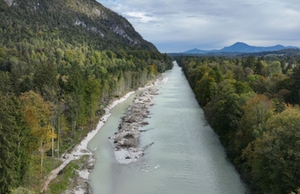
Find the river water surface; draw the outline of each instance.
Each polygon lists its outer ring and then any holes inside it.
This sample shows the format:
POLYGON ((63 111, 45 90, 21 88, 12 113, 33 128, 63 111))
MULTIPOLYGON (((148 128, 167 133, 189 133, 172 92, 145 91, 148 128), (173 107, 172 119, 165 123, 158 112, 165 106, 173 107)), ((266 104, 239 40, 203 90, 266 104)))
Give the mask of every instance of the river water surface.
POLYGON ((111 110, 111 114, 106 123, 95 137, 89 142, 89 148, 96 157, 96 162, 95 167, 89 177, 89 180, 94 194, 242 194, 246 193, 246 189, 233 165, 226 159, 226 155, 223 147, 214 131, 208 126, 205 120, 203 111, 198 104, 180 67, 175 63, 174 68, 163 74, 164 78, 168 80, 166 83, 161 82, 155 87, 159 89, 158 94, 154 97, 153 102, 156 104, 150 108, 151 118, 147 118, 148 125, 142 128, 150 130, 141 134, 140 142, 142 147, 153 142, 155 143, 146 150, 144 157, 137 162, 126 165, 117 163, 114 157, 113 148, 113 143, 108 139, 117 129, 125 110, 132 102, 134 95, 118 105, 111 110))

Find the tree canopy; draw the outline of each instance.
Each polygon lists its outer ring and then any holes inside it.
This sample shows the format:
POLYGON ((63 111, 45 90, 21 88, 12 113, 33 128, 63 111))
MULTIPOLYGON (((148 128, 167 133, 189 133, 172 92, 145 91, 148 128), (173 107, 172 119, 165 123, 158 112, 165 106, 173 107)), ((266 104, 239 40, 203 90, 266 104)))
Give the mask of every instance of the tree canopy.
POLYGON ((193 90, 199 103, 203 107, 207 120, 212 127, 220 136, 220 138, 226 149, 228 157, 234 162, 243 179, 254 193, 299 193, 300 182, 299 171, 300 167, 299 158, 300 154, 299 145, 300 140, 299 131, 299 118, 300 112, 299 107, 299 70, 300 64, 297 56, 294 57, 281 55, 282 56, 262 57, 257 57, 253 56, 247 57, 193 57, 183 56, 177 58, 179 64, 182 68, 193 90))
POLYGON ((129 91, 136 89, 166 70, 172 68, 171 59, 165 54, 160 53, 153 44, 143 39, 125 18, 106 8, 94 0, 79 0, 67 1, 55 0, 51 1, 41 0, 14 0, 11 5, 8 1, 0 1, 0 108, 0 137, 1 141, 0 168, 0 193, 8 193, 19 186, 37 189, 46 172, 44 161, 51 157, 60 157, 62 153, 70 148, 93 127, 104 110, 105 105, 113 98, 118 97, 129 91))

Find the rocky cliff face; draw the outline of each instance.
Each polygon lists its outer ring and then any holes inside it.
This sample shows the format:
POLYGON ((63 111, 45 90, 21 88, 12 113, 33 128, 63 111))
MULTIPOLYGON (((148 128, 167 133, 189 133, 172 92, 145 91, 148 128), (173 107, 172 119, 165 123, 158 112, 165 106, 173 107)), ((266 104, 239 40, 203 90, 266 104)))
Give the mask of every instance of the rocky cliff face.
POLYGON ((117 44, 125 44, 132 47, 150 50, 157 51, 154 45, 144 40, 142 37, 125 18, 105 7, 101 4, 94 0, 53 0, 49 1, 45 0, 0 0, 0 9, 3 9, 8 14, 16 15, 16 20, 24 20, 24 22, 33 22, 40 26, 46 25, 55 28, 67 28, 70 30, 78 31, 78 27, 84 29, 87 35, 96 35, 104 41, 112 41, 117 44))
POLYGON ((11 6, 13 4, 13 0, 3 0, 9 5, 7 6, 11 6))

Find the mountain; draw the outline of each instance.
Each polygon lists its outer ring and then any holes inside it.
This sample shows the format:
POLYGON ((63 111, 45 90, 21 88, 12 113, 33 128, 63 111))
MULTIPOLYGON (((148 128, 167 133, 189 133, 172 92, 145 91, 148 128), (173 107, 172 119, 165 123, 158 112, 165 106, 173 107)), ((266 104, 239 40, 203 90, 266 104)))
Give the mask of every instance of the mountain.
POLYGON ((195 53, 193 54, 207 53, 207 51, 196 49, 198 48, 196 48, 183 52, 188 54, 192 54, 195 53))
MULTIPOLYGON (((95 0, 0 0, 0 45, 4 50, 15 49, 23 56, 29 57, 29 55, 38 54, 53 55, 62 54, 62 57, 66 57, 66 50, 81 51, 85 56, 88 52, 95 51, 111 51, 110 58, 112 53, 117 59, 138 60, 142 60, 150 62, 151 59, 165 61, 170 64, 170 59, 165 55, 161 54, 153 44, 145 40, 134 28, 130 22, 125 18, 105 7, 95 0)), ((163 71, 173 65, 159 65, 157 61, 157 67, 158 71, 163 71)), ((0 70, 6 70, 10 69, 9 64, 0 65, 0 70)), ((48 59, 54 60, 53 57, 48 57, 48 59)))
POLYGON ((277 45, 268 47, 255 46, 251 46, 245 43, 241 42, 237 42, 232 45, 227 47, 225 47, 219 50, 204 50, 194 49, 183 52, 183 54, 209 54, 207 53, 213 54, 228 53, 226 54, 233 53, 253 53, 260 52, 275 51, 279 50, 293 48, 297 48, 295 47, 290 46, 286 47, 281 45, 277 45))
POLYGON ((282 56, 299 57, 300 55, 300 50, 297 48, 287 48, 285 49, 270 51, 257 52, 251 53, 240 53, 236 56, 243 56, 241 57, 248 56, 254 56, 258 57, 265 56, 282 56))
MULTIPOLYGON (((113 100, 144 85, 149 81, 155 79, 159 74, 172 67, 172 61, 167 55, 159 52, 153 44, 145 40, 141 36, 125 18, 106 8, 95 0, 0 0, 0 135, 0 193, 40 193, 43 184, 51 169, 58 165, 62 155, 75 146, 90 130, 94 129, 101 115, 105 114, 107 105, 113 100)), ((48 193, 63 193, 68 184, 68 180, 77 179, 68 175, 75 175, 75 164, 63 170, 59 178, 66 181, 54 181, 53 185, 48 193)))
POLYGON ((265 47, 251 46, 245 43, 241 42, 238 42, 228 47, 224 47, 223 49, 219 50, 219 52, 233 52, 250 53, 268 51, 272 51, 285 49, 287 47, 281 46, 283 45, 278 45, 269 47, 265 47))
POLYGON ((17 33, 26 32, 22 37, 29 38, 39 32, 52 31, 56 33, 62 31, 79 35, 84 35, 89 36, 99 43, 98 48, 101 49, 112 49, 116 46, 125 45, 138 49, 138 48, 156 51, 158 51, 152 43, 145 41, 142 37, 125 18, 110 10, 94 0, 63 0, 53 0, 49 1, 43 0, 0 0, 1 18, 1 27, 6 30, 1 32, 6 36, 10 33, 10 37, 19 38, 17 33))

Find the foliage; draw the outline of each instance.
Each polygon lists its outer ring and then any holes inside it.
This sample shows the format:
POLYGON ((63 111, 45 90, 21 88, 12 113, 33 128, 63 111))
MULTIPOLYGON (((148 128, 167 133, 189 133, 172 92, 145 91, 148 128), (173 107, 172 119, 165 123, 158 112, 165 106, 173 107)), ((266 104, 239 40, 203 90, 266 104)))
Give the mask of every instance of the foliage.
POLYGON ((287 193, 296 189, 300 183, 300 174, 299 170, 300 154, 299 143, 300 134, 299 125, 300 111, 298 108, 288 107, 286 110, 272 117, 267 121, 265 133, 254 141, 251 146, 244 150, 244 157, 248 158, 248 164, 250 167, 253 178, 252 182, 259 190, 268 190, 268 193, 287 193), (268 176, 264 183, 260 182, 264 176, 268 176))
MULTIPOLYGON (((71 161, 60 173, 56 179, 51 182, 50 183, 49 187, 50 189, 46 191, 46 194, 51 193, 62 193, 67 190, 70 186, 70 182, 73 182, 74 182, 76 178, 78 175, 78 169, 79 171, 82 167, 82 163, 83 165, 87 162, 85 161, 88 160, 89 156, 84 156, 77 160, 71 161)), ((72 186, 73 183, 71 183, 72 186)))
POLYGON ((48 170, 44 163, 48 157, 60 157, 62 153, 73 147, 93 126, 103 111, 103 107, 113 98, 135 89, 144 84, 166 70, 172 68, 171 59, 165 54, 159 53, 153 44, 146 41, 138 34, 127 20, 93 0, 84 1, 80 0, 66 1, 55 0, 51 1, 39 0, 14 0, 11 6, 5 1, 0 1, 0 103, 1 107, 0 114, 1 153, 0 160, 0 193, 7 193, 19 187, 27 187, 37 191, 48 170))
POLYGON ((203 107, 207 120, 212 127, 220 136, 220 138, 226 149, 228 157, 232 160, 241 174, 243 179, 247 182, 254 193, 298 193, 300 183, 299 160, 300 152, 299 148, 300 134, 299 123, 300 119, 299 98, 299 75, 300 65, 295 61, 299 61, 298 56, 266 57, 262 57, 258 58, 253 56, 232 58, 220 57, 191 57, 184 56, 176 58, 182 68, 194 92, 199 103, 203 107))
POLYGON ((45 192, 48 193, 61 193, 65 191, 68 187, 70 180, 74 179, 78 173, 75 171, 79 169, 78 161, 72 161, 66 166, 58 177, 49 185, 49 190, 45 192))
POLYGON ((35 192, 26 188, 22 187, 18 187, 18 188, 12 191, 12 194, 35 194, 35 192))
POLYGON ((16 144, 16 140, 18 140, 18 135, 17 133, 20 128, 17 123, 19 115, 14 105, 13 99, 1 94, 0 99, 0 117, 1 121, 0 126, 0 143, 1 141, 0 148, 1 152, 0 157, 0 172, 1 176, 0 181, 0 193, 9 193, 10 189, 17 185, 17 181, 20 177, 20 172, 18 168, 21 165, 18 156, 19 152, 15 152, 18 148, 18 144, 16 144))

